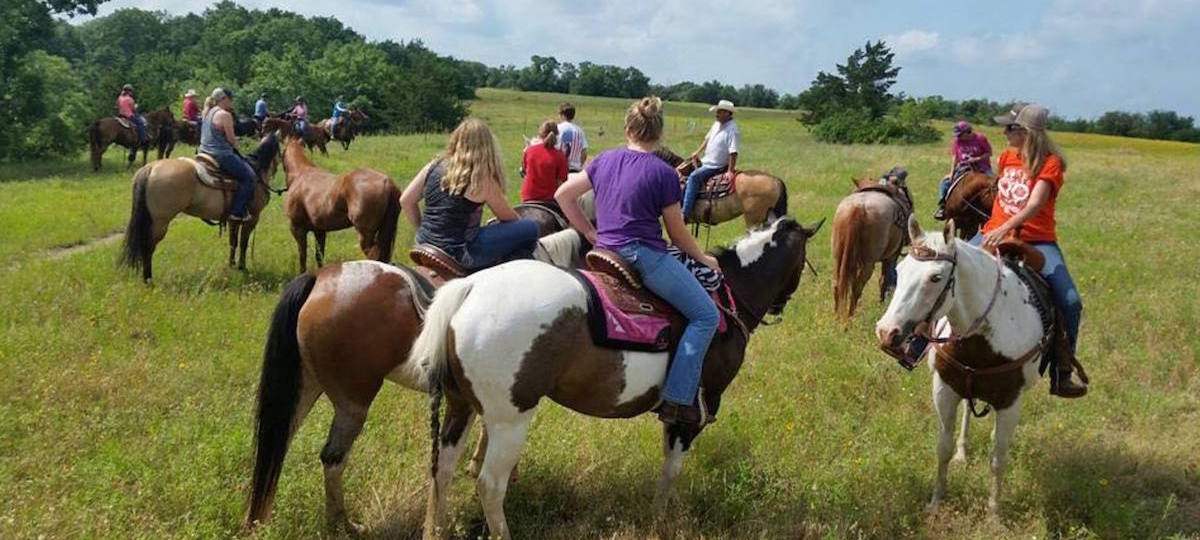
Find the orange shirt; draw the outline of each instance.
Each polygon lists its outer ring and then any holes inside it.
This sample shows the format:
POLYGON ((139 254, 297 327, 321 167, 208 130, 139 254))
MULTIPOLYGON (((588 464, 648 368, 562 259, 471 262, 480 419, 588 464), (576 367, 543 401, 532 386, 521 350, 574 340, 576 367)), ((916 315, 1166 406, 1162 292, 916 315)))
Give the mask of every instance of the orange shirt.
POLYGON ((987 233, 999 227, 1024 208, 1028 201, 1036 182, 1043 181, 1050 183, 1051 192, 1048 200, 1038 213, 1026 220, 1019 228, 1019 238, 1027 242, 1053 242, 1057 240, 1055 226, 1055 201, 1064 181, 1064 173, 1061 159, 1053 154, 1047 156, 1041 170, 1032 181, 1025 170, 1017 150, 1009 147, 999 156, 998 169, 997 191, 989 221, 983 227, 983 232, 987 233))

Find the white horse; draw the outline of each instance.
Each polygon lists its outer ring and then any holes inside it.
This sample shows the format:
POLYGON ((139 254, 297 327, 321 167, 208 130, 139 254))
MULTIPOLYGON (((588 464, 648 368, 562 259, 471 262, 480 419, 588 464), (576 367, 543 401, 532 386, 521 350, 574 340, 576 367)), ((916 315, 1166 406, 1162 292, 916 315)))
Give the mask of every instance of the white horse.
MULTIPOLYGON (((609 418, 629 418, 648 412, 656 405, 668 364, 668 354, 624 351, 594 346, 587 321, 588 294, 577 278, 559 268, 533 261, 516 261, 449 282, 439 291, 426 316, 425 324, 405 365, 433 391, 433 456, 425 536, 440 536, 447 490, 474 414, 481 414, 487 437, 486 453, 476 484, 491 535, 508 538, 510 533, 502 507, 511 471, 521 454, 537 403, 544 397, 586 415, 609 418), (443 390, 447 404, 445 423, 440 422, 437 409, 443 390)), ((779 314, 798 285, 805 261, 806 243, 820 225, 806 229, 787 217, 741 238, 733 248, 716 254, 739 311, 728 322, 729 330, 714 337, 703 367, 700 392, 711 416, 717 415, 722 394, 740 369, 750 334, 767 313, 779 314)), ((685 454, 703 427, 674 424, 664 429, 664 464, 658 490, 659 504, 667 502, 685 454)))
POLYGON ((938 472, 929 508, 936 509, 946 494, 947 468, 952 458, 965 459, 965 442, 969 411, 964 411, 957 453, 954 457, 954 420, 961 400, 982 400, 996 410, 991 461, 992 483, 988 504, 989 513, 997 513, 1009 446, 1018 423, 1022 393, 1036 384, 1039 378, 1037 362, 1048 340, 1032 292, 1024 282, 997 258, 956 237, 952 220, 943 235, 925 235, 914 216, 907 222, 912 240, 911 253, 898 264, 898 284, 889 306, 876 325, 876 335, 884 349, 900 357, 907 339, 914 335, 927 335, 933 321, 938 321, 935 342, 945 340, 944 345, 929 348, 928 362, 933 372, 932 395, 940 426, 937 448, 938 472))

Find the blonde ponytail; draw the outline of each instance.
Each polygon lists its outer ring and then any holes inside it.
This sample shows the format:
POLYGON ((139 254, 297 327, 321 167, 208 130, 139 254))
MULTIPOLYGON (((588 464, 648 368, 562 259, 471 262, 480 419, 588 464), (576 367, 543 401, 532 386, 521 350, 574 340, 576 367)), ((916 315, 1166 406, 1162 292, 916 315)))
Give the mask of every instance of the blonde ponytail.
POLYGON ((663 128, 662 100, 655 96, 648 96, 632 104, 628 109, 625 120, 625 130, 626 136, 635 142, 642 143, 654 143, 661 139, 663 128))

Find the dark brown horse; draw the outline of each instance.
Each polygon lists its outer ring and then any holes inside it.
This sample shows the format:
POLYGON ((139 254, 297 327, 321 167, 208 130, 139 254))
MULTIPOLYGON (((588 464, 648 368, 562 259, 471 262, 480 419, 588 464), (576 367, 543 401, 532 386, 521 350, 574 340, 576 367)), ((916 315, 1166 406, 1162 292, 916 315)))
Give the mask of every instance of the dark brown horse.
POLYGON ((143 166, 147 163, 149 150, 152 146, 157 149, 159 160, 169 154, 168 146, 173 146, 174 136, 174 118, 169 109, 165 108, 145 114, 147 140, 145 144, 139 144, 137 132, 132 123, 115 117, 107 117, 94 121, 87 129, 91 161, 94 171, 99 171, 103 155, 110 145, 115 143, 129 150, 127 168, 131 168, 135 160, 138 150, 142 150, 143 166), (127 127, 122 122, 128 123, 127 127))
MULTIPOLYGON (((756 227, 786 214, 788 201, 786 184, 781 179, 763 171, 747 170, 739 171, 733 182, 734 189, 727 195, 717 198, 699 198, 690 216, 685 216, 690 222, 716 225, 742 216, 748 229, 756 227)), ((677 170, 682 182, 695 166, 665 147, 661 147, 654 153, 677 170)))
POLYGON ((306 156, 300 140, 292 138, 285 144, 283 160, 288 193, 284 205, 299 252, 300 272, 307 272, 307 235, 311 230, 316 240, 315 256, 318 267, 323 264, 326 232, 353 227, 358 233, 360 247, 368 258, 390 263, 400 213, 399 198, 400 192, 386 174, 373 169, 360 168, 342 175, 336 175, 318 168, 306 156))
MULTIPOLYGON (((139 169, 133 179, 133 198, 131 216, 125 234, 121 263, 133 268, 141 267, 143 279, 148 282, 152 279, 152 258, 158 243, 164 238, 171 220, 181 212, 212 222, 222 221, 227 214, 230 197, 229 192, 208 186, 202 182, 196 170, 194 161, 186 157, 156 161, 139 169)), ((252 220, 244 222, 231 222, 229 234, 230 247, 229 265, 234 266, 235 255, 240 247, 237 263, 239 269, 245 269, 247 247, 250 235, 257 223, 261 211, 268 201, 270 192, 269 181, 274 174, 279 151, 278 143, 273 135, 267 135, 250 157, 251 164, 258 176, 258 182, 249 206, 252 220)))
POLYGON ((862 292, 877 262, 882 264, 882 275, 880 279, 880 301, 883 301, 889 289, 895 285, 889 276, 893 271, 902 249, 907 243, 907 219, 913 210, 913 203, 906 187, 894 180, 883 186, 873 179, 855 180, 855 191, 840 201, 834 216, 831 242, 834 265, 833 281, 835 313, 844 320, 849 319, 854 313, 862 292))
POLYGON ((369 118, 361 109, 354 108, 350 110, 348 115, 340 121, 334 129, 329 128, 332 119, 327 119, 319 123, 318 126, 326 131, 327 136, 332 140, 336 140, 342 144, 344 150, 348 150, 350 144, 365 126, 369 118))
POLYGON ((975 236, 981 227, 990 217, 996 190, 996 180, 984 173, 973 171, 964 175, 952 184, 946 198, 944 214, 947 221, 954 220, 959 238, 969 239, 975 236))
MULTIPOLYGON (((326 145, 329 140, 327 131, 314 124, 310 123, 303 138, 303 142, 310 152, 315 146, 324 155, 328 155, 326 145)), ((284 137, 295 137, 293 122, 289 119, 277 117, 269 117, 263 121, 261 128, 261 133, 266 133, 277 131, 284 137)))

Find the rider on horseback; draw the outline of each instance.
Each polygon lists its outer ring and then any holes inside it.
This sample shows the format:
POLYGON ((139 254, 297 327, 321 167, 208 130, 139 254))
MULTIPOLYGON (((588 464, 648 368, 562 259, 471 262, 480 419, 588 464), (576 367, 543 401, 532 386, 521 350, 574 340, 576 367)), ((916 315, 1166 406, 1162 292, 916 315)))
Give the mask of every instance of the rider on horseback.
POLYGON ((293 127, 299 137, 303 138, 307 135, 308 119, 307 103, 303 96, 297 96, 292 107, 284 113, 284 116, 291 118, 293 122, 293 127))
POLYGON ((148 140, 144 119, 141 115, 137 113, 137 106, 135 100, 133 87, 129 84, 124 84, 121 92, 117 99, 116 104, 119 116, 128 120, 134 125, 138 135, 139 145, 145 145, 148 140))
POLYGON ((477 118, 467 118, 452 132, 445 153, 427 165, 405 189, 400 199, 403 214, 417 230, 416 243, 436 246, 469 271, 479 270, 508 260, 532 257, 538 239, 538 225, 532 221, 520 218, 507 202, 504 173, 497 141, 487 124, 477 118), (493 212, 499 222, 480 227, 484 204, 493 212), (426 203, 423 213, 417 203, 422 200, 426 203))
POLYGON ((627 112, 625 126, 627 147, 606 151, 589 163, 584 172, 575 173, 556 191, 556 198, 573 226, 597 247, 616 251, 639 272, 645 286, 677 309, 688 321, 677 348, 661 393, 660 420, 668 424, 679 423, 699 424, 704 420, 697 400, 703 361, 719 323, 719 314, 712 299, 685 265, 669 253, 662 237, 661 219, 673 243, 687 255, 709 268, 720 271, 716 258, 703 252, 686 227, 679 203, 681 196, 676 172, 653 153, 662 135, 663 124, 661 99, 650 96, 634 103, 627 112), (584 216, 578 199, 589 190, 595 190, 596 228, 584 216))
POLYGON ((210 96, 215 105, 205 111, 202 123, 199 152, 212 156, 219 164, 222 171, 238 179, 238 188, 234 195, 229 221, 249 221, 252 217, 248 210, 248 204, 257 180, 256 174, 253 169, 237 152, 235 148, 237 141, 234 129, 234 124, 232 95, 227 89, 215 88, 210 96))
POLYGON ((934 215, 935 219, 941 220, 945 218, 944 213, 945 201, 953 181, 958 177, 972 170, 990 175, 992 174, 990 159, 992 151, 988 139, 981 133, 974 133, 970 124, 965 121, 959 121, 953 128, 954 138, 950 151, 953 157, 951 172, 941 180, 939 190, 940 196, 937 209, 934 215))
POLYGON ((185 92, 182 107, 182 119, 191 124, 193 129, 198 128, 201 120, 201 111, 199 106, 196 102, 196 90, 190 89, 185 92))
POLYGON ((269 115, 268 105, 266 100, 267 96, 267 92, 262 92, 255 104, 254 113, 254 117, 260 126, 269 115))
POLYGON ((329 124, 329 135, 331 138, 335 136, 337 126, 345 115, 350 112, 349 110, 344 102, 344 96, 338 96, 334 104, 329 124))
POLYGON ((735 110, 734 104, 728 100, 720 100, 717 104, 709 108, 709 112, 714 112, 716 120, 711 127, 701 145, 690 157, 693 162, 704 152, 700 164, 688 177, 682 203, 683 217, 689 218, 701 191, 708 180, 725 170, 726 177, 731 182, 736 175, 736 166, 741 137, 739 128, 733 117, 735 110))
POLYGON ((556 149, 558 130, 556 123, 552 121, 546 121, 540 127, 537 141, 526 148, 523 157, 523 167, 525 174, 521 189, 521 202, 537 201, 557 208, 558 206, 554 199, 555 190, 566 180, 568 173, 568 161, 566 156, 556 149))

